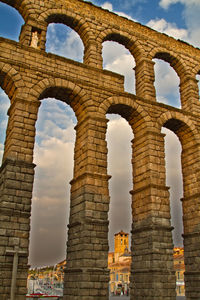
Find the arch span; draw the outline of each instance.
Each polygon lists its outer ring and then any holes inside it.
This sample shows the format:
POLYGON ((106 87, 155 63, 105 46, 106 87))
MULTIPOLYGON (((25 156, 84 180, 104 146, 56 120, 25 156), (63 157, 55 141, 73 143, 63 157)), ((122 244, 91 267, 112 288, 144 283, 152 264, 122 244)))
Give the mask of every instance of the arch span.
POLYGON ((0 85, 2 88, 6 93, 11 101, 12 103, 13 98, 18 97, 20 97, 20 93, 22 93, 22 89, 23 89, 25 85, 23 80, 19 72, 13 67, 11 65, 0 62, 0 85))
POLYGON ((128 49, 136 61, 140 58, 146 56, 140 41, 139 41, 133 36, 131 36, 127 33, 121 32, 114 29, 108 29, 106 30, 101 32, 98 38, 101 44, 106 41, 111 41, 116 42, 126 47, 126 49, 128 49))
POLYGON ((149 54, 152 60, 153 59, 155 58, 160 59, 170 64, 170 65, 175 71, 179 77, 180 79, 182 75, 187 73, 187 68, 185 63, 180 56, 172 51, 166 50, 165 48, 159 47, 158 48, 154 48, 149 54))
POLYGON ((158 122, 159 129, 161 130, 162 125, 163 126, 171 130, 176 134, 178 134, 178 133, 183 126, 187 127, 190 132, 194 137, 194 138, 197 142, 198 138, 198 132, 194 123, 188 116, 184 115, 181 113, 173 111, 169 111, 164 113, 159 117, 158 122))
POLYGON ((185 58, 180 56, 180 54, 175 52, 171 50, 167 50, 163 48, 157 48, 153 49, 150 54, 151 58, 157 58, 169 63, 170 65, 174 70, 178 76, 180 81, 179 88, 181 104, 181 107, 186 110, 192 110, 194 106, 196 108, 194 109, 199 109, 199 104, 198 87, 196 79, 196 75, 198 71, 198 68, 194 62, 190 62, 185 58), (195 72, 196 69, 196 74, 195 72))
POLYGON ((77 15, 70 11, 62 9, 56 8, 58 9, 50 9, 46 11, 41 13, 39 17, 39 21, 44 22, 48 24, 53 23, 60 23, 70 27, 72 29, 78 33, 86 49, 88 40, 92 38, 91 28, 90 27, 80 15, 77 15))
POLYGON ((82 119, 80 118, 84 116, 80 112, 84 110, 89 112, 89 107, 87 104, 89 100, 89 97, 85 90, 81 87, 70 81, 58 78, 53 78, 47 79, 47 78, 40 81, 36 84, 33 87, 30 91, 30 99, 33 100, 41 100, 48 97, 55 97, 55 98, 65 102, 71 106, 75 113, 78 121, 82 119))
POLYGON ((135 98, 134 100, 129 97, 117 96, 113 96, 115 97, 110 97, 103 101, 100 106, 99 109, 99 113, 104 115, 107 113, 117 113, 126 119, 131 124, 132 124, 134 132, 135 134, 139 129, 140 128, 141 129, 140 125, 141 125, 144 126, 148 124, 148 127, 153 127, 153 123, 150 118, 150 117, 147 112, 143 109, 137 101, 135 98), (139 120, 141 120, 140 124, 136 122, 139 120))

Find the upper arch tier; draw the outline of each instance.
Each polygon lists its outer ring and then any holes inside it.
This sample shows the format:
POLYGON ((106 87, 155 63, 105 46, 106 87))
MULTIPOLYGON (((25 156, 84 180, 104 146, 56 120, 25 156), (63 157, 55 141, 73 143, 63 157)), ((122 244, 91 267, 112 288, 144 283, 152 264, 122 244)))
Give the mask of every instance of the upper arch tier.
POLYGON ((130 52, 135 59, 136 63, 135 69, 136 83, 136 96, 151 101, 156 102, 156 96, 154 84, 155 79, 153 58, 158 58, 168 62, 178 75, 180 79, 180 91, 181 105, 182 109, 191 112, 200 113, 200 109, 198 87, 196 79, 196 75, 200 69, 200 50, 186 43, 180 41, 151 29, 136 22, 132 21, 96 6, 90 3, 80 0, 61 0, 63 1, 49 0, 42 1, 36 0, 3 0, 2 2, 12 6, 17 9, 24 19, 26 23, 22 27, 19 44, 29 48, 35 32, 38 40, 36 46, 37 50, 45 51, 47 28, 50 23, 62 23, 70 27, 78 33, 84 45, 84 54, 83 65, 97 68, 102 70, 102 45, 104 41, 110 40, 115 41, 125 46, 130 52))

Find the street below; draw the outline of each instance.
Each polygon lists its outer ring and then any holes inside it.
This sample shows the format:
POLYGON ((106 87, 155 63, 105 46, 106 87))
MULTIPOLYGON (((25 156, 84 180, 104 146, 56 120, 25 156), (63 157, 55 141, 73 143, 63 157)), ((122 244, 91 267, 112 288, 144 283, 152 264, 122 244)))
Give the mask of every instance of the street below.
MULTIPOLYGON (((126 296, 111 296, 110 295, 109 300, 130 300, 130 297, 126 296)), ((177 295, 176 300, 186 300, 186 297, 178 296, 177 295)))

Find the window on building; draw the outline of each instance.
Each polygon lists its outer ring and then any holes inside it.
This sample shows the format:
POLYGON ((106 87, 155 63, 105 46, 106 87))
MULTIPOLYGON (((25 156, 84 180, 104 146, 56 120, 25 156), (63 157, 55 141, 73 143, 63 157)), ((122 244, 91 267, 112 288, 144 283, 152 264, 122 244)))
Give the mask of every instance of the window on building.
POLYGON ((180 279, 180 272, 177 272, 177 278, 180 279))

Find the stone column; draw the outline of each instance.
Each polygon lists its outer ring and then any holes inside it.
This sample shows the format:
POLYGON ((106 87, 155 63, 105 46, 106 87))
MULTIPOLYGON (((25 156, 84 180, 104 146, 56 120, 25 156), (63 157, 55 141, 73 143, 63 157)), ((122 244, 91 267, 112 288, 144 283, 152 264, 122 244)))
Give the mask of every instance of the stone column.
POLYGON ((200 114, 199 92, 197 81, 195 77, 189 76, 186 75, 181 78, 180 79, 180 87, 181 105, 183 110, 191 112, 195 114, 200 114))
MULTIPOLYGON (((186 266, 185 276, 186 296, 187 300, 200 299, 200 233, 200 185, 199 181, 200 177, 200 167, 199 146, 195 145, 190 142, 187 148, 183 145, 182 157, 183 179, 184 187, 183 210, 184 236, 184 246, 185 268, 186 266)), ((186 140, 187 136, 185 134, 184 139, 186 140)))
POLYGON ((103 63, 102 54, 102 46, 101 42, 99 42, 95 40, 90 40, 85 43, 84 56, 84 63, 88 65, 93 67, 102 68, 103 63))
POLYGON ((108 214, 109 204, 108 181, 109 177, 107 174, 107 148, 105 139, 107 124, 107 119, 93 118, 87 117, 76 126, 75 160, 74 171, 74 178, 71 183, 71 199, 69 227, 67 247, 67 263, 65 275, 64 300, 89 300, 100 299, 108 300, 108 292, 109 272, 107 268, 108 262, 108 214))
POLYGON ((35 165, 32 162, 35 131, 35 124, 39 102, 32 103, 19 99, 15 99, 9 111, 9 117, 3 162, 0 171, 0 299, 4 300, 8 300, 10 296, 13 264, 13 256, 7 255, 8 252, 14 250, 16 246, 21 251, 27 253, 27 256, 20 256, 19 259, 16 284, 15 299, 20 300, 25 299, 27 279, 28 264, 28 248, 29 240, 31 200, 35 165))
POLYGON ((156 101, 156 96, 154 84, 155 79, 154 70, 154 64, 155 64, 152 60, 145 58, 141 58, 136 60, 135 74, 136 78, 136 95, 143 98, 148 99, 146 100, 156 101))
POLYGON ((173 268, 173 254, 172 229, 170 221, 170 211, 169 194, 168 189, 165 184, 164 138, 164 135, 152 129, 152 131, 148 131, 140 130, 139 134, 136 133, 133 142, 133 172, 134 190, 131 192, 132 196, 132 214, 133 218, 132 231, 132 256, 131 279, 131 300, 139 300, 143 299, 148 300, 175 300, 175 274, 173 268))

